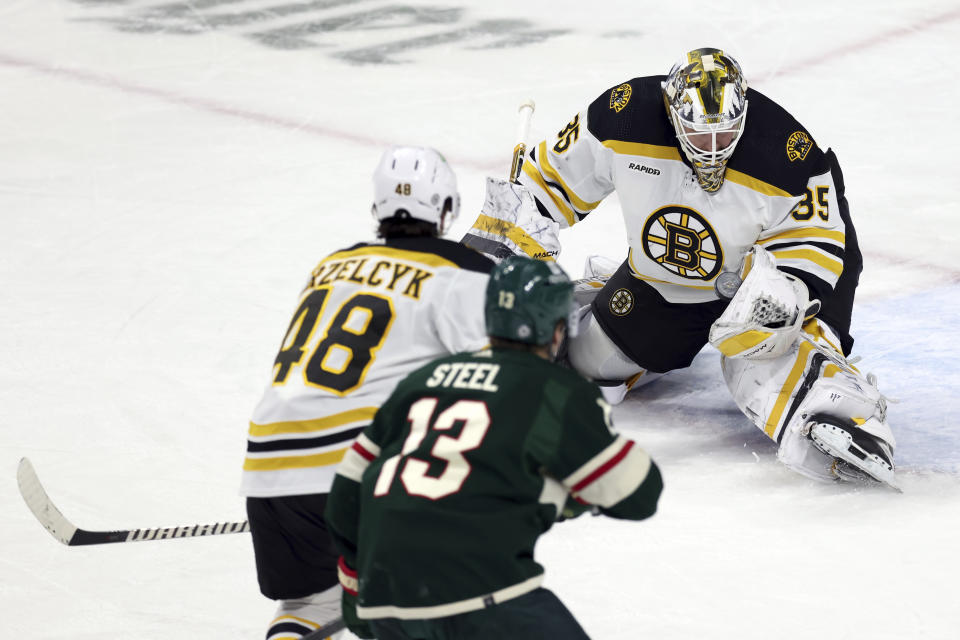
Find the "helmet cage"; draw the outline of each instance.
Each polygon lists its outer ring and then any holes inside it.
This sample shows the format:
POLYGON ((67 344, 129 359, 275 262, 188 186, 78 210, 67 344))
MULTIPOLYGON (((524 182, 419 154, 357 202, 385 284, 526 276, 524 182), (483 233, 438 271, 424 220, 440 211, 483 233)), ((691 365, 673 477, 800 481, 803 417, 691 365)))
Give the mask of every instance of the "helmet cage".
POLYGON ((663 96, 670 120, 682 150, 692 165, 702 188, 710 192, 718 190, 722 184, 726 165, 743 133, 747 108, 746 90, 747 85, 737 62, 717 49, 705 48, 692 51, 672 68, 663 85, 663 96))
POLYGON ((684 121, 673 107, 670 108, 670 116, 681 148, 692 165, 702 187, 708 191, 716 191, 722 184, 727 162, 732 155, 743 133, 745 123, 746 103, 742 112, 736 118, 729 121, 715 124, 698 125, 684 121), (726 134, 732 136, 731 142, 718 149, 718 137, 726 134), (706 148, 700 148, 704 141, 708 141, 706 148))

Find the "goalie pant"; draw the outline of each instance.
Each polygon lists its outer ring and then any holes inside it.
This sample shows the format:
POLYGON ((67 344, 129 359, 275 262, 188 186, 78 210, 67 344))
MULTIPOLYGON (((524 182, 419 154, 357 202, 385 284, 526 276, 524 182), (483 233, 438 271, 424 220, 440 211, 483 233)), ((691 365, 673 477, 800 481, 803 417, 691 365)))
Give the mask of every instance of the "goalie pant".
POLYGON ((872 434, 885 442, 892 453, 896 442, 886 422, 886 401, 877 388, 873 379, 865 376, 847 362, 840 353, 836 336, 830 328, 814 318, 804 324, 801 335, 787 352, 776 358, 757 360, 723 357, 722 362, 723 375, 737 405, 761 430, 778 443, 778 458, 788 467, 806 476, 822 480, 837 480, 833 470, 834 458, 818 450, 807 435, 805 427, 812 416, 827 415, 853 425, 873 425, 872 434))

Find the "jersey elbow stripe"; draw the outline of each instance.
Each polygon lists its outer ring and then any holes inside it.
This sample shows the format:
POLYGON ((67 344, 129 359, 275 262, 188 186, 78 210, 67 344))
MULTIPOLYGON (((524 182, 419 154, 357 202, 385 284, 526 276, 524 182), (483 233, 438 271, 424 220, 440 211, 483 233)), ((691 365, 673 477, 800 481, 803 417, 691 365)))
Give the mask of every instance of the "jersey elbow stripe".
POLYGON ((545 142, 541 142, 539 146, 538 163, 541 173, 550 181, 557 184, 567 198, 576 209, 578 213, 585 214, 593 210, 599 205, 602 200, 594 202, 588 202, 578 197, 574 191, 563 179, 554 167, 550 164, 545 142))
POLYGON ((363 474, 371 462, 380 455, 381 448, 368 438, 365 434, 361 433, 346 453, 343 460, 338 468, 337 473, 356 482, 361 482, 363 474))
POLYGON ((841 231, 831 230, 812 227, 807 228, 793 229, 786 231, 764 238, 758 239, 756 243, 763 246, 773 242, 794 241, 800 240, 818 242, 828 242, 843 247, 845 246, 845 233, 841 231))
POLYGON ((651 461, 649 455, 630 441, 621 451, 623 455, 612 461, 588 482, 573 492, 574 497, 580 501, 606 508, 612 507, 634 493, 647 477, 651 466, 651 461))
POLYGON ((836 256, 807 244, 806 248, 774 249, 770 253, 776 257, 778 266, 789 266, 803 270, 810 271, 828 282, 834 283, 843 270, 843 261, 836 256), (820 275, 824 271, 833 274, 833 277, 820 275))
POLYGON ((362 451, 358 449, 356 443, 346 451, 342 461, 337 468, 337 474, 355 482, 361 483, 363 474, 369 466, 370 462, 373 458, 367 458, 362 451))
POLYGON ((369 461, 371 461, 380 455, 381 449, 378 445, 368 438, 365 434, 361 433, 357 438, 352 447, 362 456, 369 461))
POLYGON ((552 187, 545 182, 544 178, 538 170, 532 168, 533 162, 525 162, 522 167, 523 173, 532 181, 532 185, 539 191, 546 195, 555 210, 562 218, 556 222, 566 221, 567 226, 571 226, 577 222, 577 218, 571 207, 565 202, 563 198, 555 195, 553 189, 561 189, 558 185, 552 187))
POLYGON ((564 484, 569 487, 573 496, 580 501, 605 507, 612 506, 630 494, 643 482, 650 468, 650 457, 632 441, 619 435, 613 443, 564 480, 564 484))

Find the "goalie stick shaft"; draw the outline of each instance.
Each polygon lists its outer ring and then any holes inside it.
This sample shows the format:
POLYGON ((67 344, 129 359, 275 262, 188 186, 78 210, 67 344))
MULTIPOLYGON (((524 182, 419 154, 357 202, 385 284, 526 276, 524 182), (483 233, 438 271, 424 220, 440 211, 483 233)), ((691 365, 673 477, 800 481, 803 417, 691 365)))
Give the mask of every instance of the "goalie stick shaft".
POLYGON ((532 99, 528 99, 520 105, 518 109, 520 116, 516 137, 516 143, 513 151, 513 155, 509 178, 510 182, 517 182, 523 163, 526 151, 526 140, 528 133, 532 116, 535 109, 535 104, 532 99))
POLYGON ((240 533, 249 531, 248 521, 189 525, 177 527, 102 531, 92 531, 79 528, 68 520, 57 508, 50 499, 43 487, 31 463, 26 457, 19 462, 17 476, 20 492, 28 507, 37 519, 55 539, 68 546, 74 546, 172 539, 240 533))
POLYGON ((347 627, 342 618, 340 618, 312 632, 303 637, 302 640, 324 640, 347 627))

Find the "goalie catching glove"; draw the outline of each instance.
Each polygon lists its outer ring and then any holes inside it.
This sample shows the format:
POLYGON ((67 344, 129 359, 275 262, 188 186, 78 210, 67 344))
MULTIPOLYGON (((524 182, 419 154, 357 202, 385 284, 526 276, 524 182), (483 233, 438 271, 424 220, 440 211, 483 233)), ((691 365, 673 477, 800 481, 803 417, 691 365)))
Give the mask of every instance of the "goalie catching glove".
POLYGON ((709 342, 726 356, 733 358, 760 359, 774 358, 788 352, 799 336, 803 323, 819 311, 819 300, 810 301, 806 285, 796 277, 777 269, 775 257, 756 244, 745 260, 745 277, 725 310, 710 328, 709 342))

